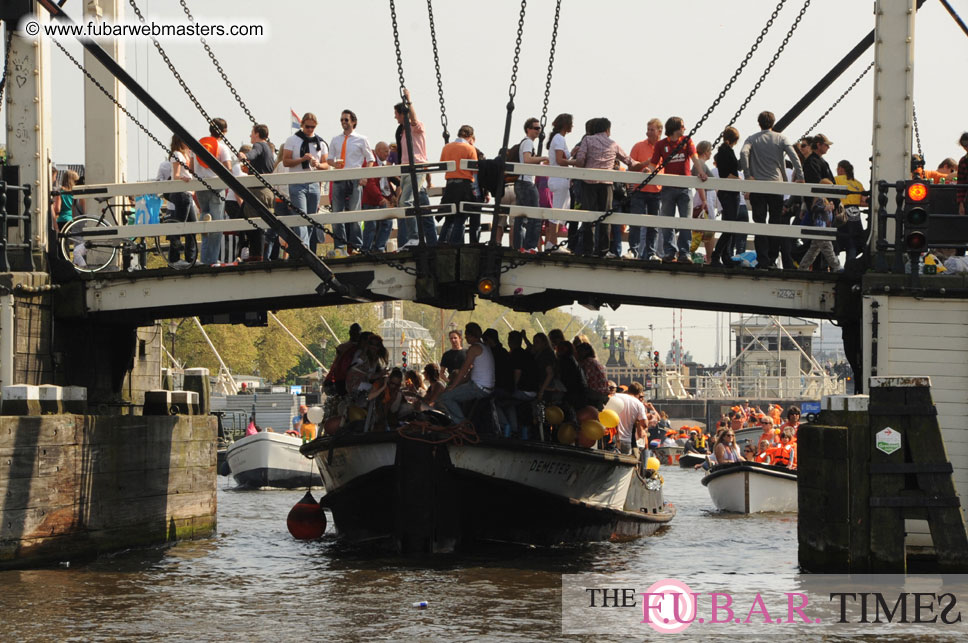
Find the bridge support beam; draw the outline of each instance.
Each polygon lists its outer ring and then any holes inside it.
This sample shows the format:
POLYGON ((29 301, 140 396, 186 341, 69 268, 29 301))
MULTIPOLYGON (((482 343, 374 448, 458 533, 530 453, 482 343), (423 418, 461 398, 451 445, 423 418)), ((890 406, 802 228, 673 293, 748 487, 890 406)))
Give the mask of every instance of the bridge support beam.
MULTIPOLYGON (((84 82, 85 183, 89 184, 102 183, 118 183, 125 181, 124 172, 127 162, 126 119, 110 100, 88 80, 84 82)), ((124 20, 123 0, 91 0, 85 6, 84 19, 97 22, 104 21, 115 23, 124 20)), ((120 83, 89 51, 84 50, 84 65, 94 78, 114 96, 121 104, 125 104, 125 94, 120 83)), ((120 38, 103 39, 100 44, 119 64, 124 65, 124 40, 120 38)))
MULTIPOLYGON (((875 52, 873 146, 872 159, 872 187, 880 180, 894 182, 910 176, 913 117, 914 45, 916 0, 877 0, 875 7, 875 52)), ((879 223, 877 217, 871 217, 871 239, 877 239, 879 223)), ((893 238, 893 221, 888 221, 887 239, 893 238)))

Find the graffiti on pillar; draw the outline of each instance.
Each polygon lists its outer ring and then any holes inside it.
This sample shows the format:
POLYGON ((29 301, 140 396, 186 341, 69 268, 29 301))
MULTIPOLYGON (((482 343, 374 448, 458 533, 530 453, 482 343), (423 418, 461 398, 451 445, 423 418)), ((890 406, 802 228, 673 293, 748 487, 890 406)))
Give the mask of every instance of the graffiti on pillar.
POLYGON ((26 54, 22 58, 18 59, 12 56, 11 61, 14 72, 14 76, 15 82, 18 88, 22 88, 28 81, 27 70, 29 60, 26 54))
POLYGON ((30 138, 30 131, 26 125, 24 121, 19 121, 14 128, 13 132, 14 136, 19 142, 24 143, 29 142, 30 138))

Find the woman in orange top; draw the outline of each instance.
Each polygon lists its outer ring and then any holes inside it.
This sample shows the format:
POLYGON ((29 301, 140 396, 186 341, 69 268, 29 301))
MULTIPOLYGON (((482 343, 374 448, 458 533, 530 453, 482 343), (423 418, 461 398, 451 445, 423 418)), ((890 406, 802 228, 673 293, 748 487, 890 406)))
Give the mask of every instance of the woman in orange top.
POLYGON ((764 417, 761 423, 763 432, 759 438, 757 443, 761 443, 765 441, 769 444, 773 444, 775 439, 774 428, 773 422, 769 417, 764 417))

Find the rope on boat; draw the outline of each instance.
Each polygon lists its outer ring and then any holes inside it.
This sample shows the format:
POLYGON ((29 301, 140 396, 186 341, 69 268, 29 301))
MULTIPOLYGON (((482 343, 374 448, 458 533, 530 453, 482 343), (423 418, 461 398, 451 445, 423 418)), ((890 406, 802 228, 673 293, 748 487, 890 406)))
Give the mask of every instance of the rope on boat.
POLYGON ((479 443, 480 439, 473 424, 466 420, 456 424, 444 427, 422 420, 414 420, 397 429, 398 434, 404 439, 436 445, 440 444, 453 443, 458 446, 468 443, 473 444, 479 443))

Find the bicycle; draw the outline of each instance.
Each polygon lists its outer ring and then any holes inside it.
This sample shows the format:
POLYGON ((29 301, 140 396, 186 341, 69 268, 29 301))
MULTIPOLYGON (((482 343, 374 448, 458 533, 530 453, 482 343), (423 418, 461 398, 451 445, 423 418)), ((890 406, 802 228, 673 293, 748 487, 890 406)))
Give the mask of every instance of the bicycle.
MULTIPOLYGON (((186 235, 187 244, 179 237, 123 237, 93 232, 96 228, 108 228, 133 224, 134 214, 128 212, 129 206, 124 203, 112 203, 109 198, 94 198, 103 205, 99 217, 85 215, 72 219, 58 233, 60 251, 63 258, 71 263, 78 272, 94 273, 117 265, 117 257, 120 250, 122 257, 122 269, 132 271, 148 268, 149 250, 161 257, 170 268, 181 270, 192 267, 197 259, 197 244, 194 235, 186 235), (179 259, 184 251, 185 259, 179 259), (116 212, 121 208, 121 216, 116 212)), ((162 223, 179 222, 173 217, 167 214, 161 219, 162 223)))

